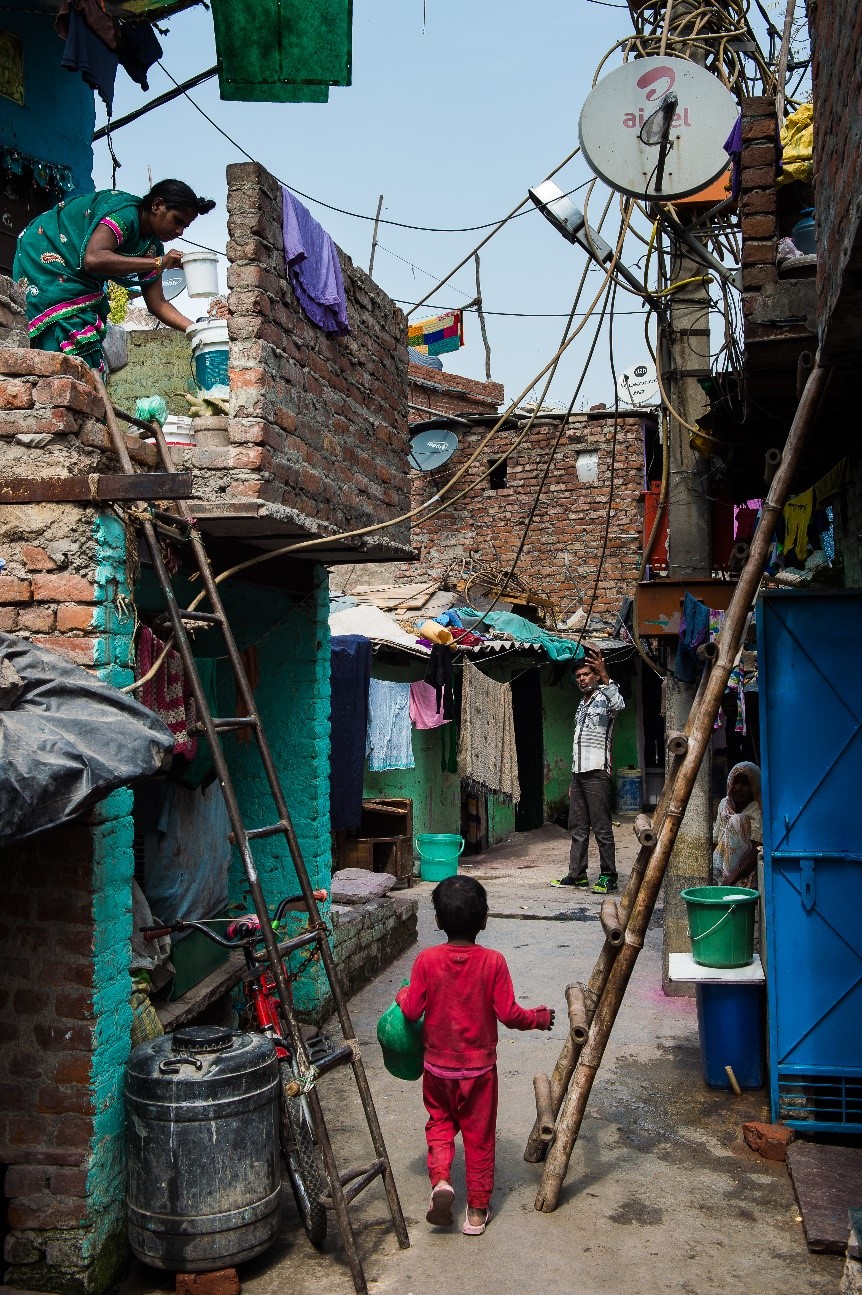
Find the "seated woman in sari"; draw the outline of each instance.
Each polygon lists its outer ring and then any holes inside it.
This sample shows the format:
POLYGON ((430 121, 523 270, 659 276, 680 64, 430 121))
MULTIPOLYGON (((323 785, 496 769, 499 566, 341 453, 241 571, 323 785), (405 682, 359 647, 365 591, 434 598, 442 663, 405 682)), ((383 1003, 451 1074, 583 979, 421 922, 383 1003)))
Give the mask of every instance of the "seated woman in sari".
POLYGON ((761 799, 761 776, 759 767, 749 762, 741 762, 730 770, 727 785, 727 795, 720 803, 714 827, 713 883, 723 885, 741 885, 755 874, 758 860, 758 847, 762 844, 763 834, 761 799))
POLYGON ((197 215, 211 211, 215 203, 198 197, 189 186, 177 180, 163 180, 142 199, 117 190, 98 191, 68 200, 35 218, 19 237, 13 269, 13 278, 24 281, 31 347, 75 355, 103 374, 106 370, 102 347, 109 307, 106 285, 109 279, 127 286, 139 287, 149 311, 165 324, 182 331, 193 323, 165 299, 161 282, 162 271, 182 265, 182 252, 164 250, 164 240, 181 236, 197 215))

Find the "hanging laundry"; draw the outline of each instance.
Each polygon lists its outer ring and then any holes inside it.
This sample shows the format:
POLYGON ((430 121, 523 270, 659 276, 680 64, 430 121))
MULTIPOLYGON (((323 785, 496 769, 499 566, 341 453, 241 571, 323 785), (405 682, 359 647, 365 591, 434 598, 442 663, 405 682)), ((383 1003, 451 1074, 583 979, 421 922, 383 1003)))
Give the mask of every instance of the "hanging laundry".
POLYGON ((746 506, 741 506, 736 509, 735 514, 734 542, 748 542, 753 538, 759 513, 757 508, 746 506))
POLYGON ((789 500, 783 511, 786 530, 785 534, 784 549, 787 554, 794 552, 799 560, 804 563, 808 550, 808 528, 814 505, 814 489, 812 488, 789 500))
POLYGON ((821 507, 831 502, 843 489, 846 481, 847 459, 844 458, 814 485, 816 507, 821 507))
POLYGON ((457 774, 458 770, 457 756, 458 742, 458 733, 455 723, 441 726, 441 773, 457 774))
POLYGON ((304 312, 309 319, 327 334, 350 334, 343 280, 337 249, 331 237, 304 206, 287 188, 283 188, 283 233, 285 260, 289 279, 304 312))
POLYGON ((391 682, 372 678, 369 685, 368 706, 368 725, 366 750, 371 771, 380 771, 390 769, 409 769, 415 767, 410 720, 410 684, 391 682))
POLYGON ((221 785, 215 780, 205 789, 188 789, 169 782, 151 782, 136 790, 135 807, 136 827, 144 839, 144 894, 154 914, 165 923, 183 919, 191 920, 211 917, 223 910, 228 901, 228 879, 232 850, 229 839, 231 827, 221 785))
POLYGON ((436 689, 424 680, 411 683, 409 709, 411 721, 417 730, 429 730, 451 722, 445 715, 437 709, 437 696, 436 689))
POLYGON ((149 68, 158 61, 163 52, 162 47, 151 24, 119 22, 119 38, 117 48, 120 63, 131 79, 137 83, 145 91, 149 90, 148 79, 149 68))
POLYGON ((104 102, 108 116, 112 115, 115 81, 119 59, 115 48, 109 48, 101 36, 92 29, 85 18, 77 9, 73 8, 67 14, 68 31, 60 65, 67 70, 80 72, 85 83, 99 93, 104 102))
POLYGON ((452 655, 448 648, 439 644, 432 644, 429 661, 423 680, 432 685, 435 690, 437 712, 443 715, 444 719, 454 718, 454 695, 452 685, 452 655))
POLYGON ((709 636, 709 627, 710 613, 706 605, 693 597, 690 593, 686 591, 674 669, 674 676, 681 682, 692 682, 698 677, 699 665, 696 654, 697 647, 706 642, 709 636))
MULTIPOLYGON (((198 739, 194 731, 197 720, 194 698, 179 653, 170 649, 155 675, 139 690, 139 700, 162 719, 175 738, 174 755, 192 760, 197 752, 198 739)), ((141 625, 137 646, 136 678, 141 679, 148 674, 165 646, 146 625, 141 625)))
POLYGON ((63 0, 58 10, 54 25, 59 36, 64 40, 68 37, 70 29, 70 15, 73 10, 79 13, 87 27, 102 40, 110 50, 116 51, 118 47, 120 25, 118 20, 108 15, 98 0, 63 0))
POLYGON ((741 163, 743 147, 742 128, 742 117, 740 116, 736 121, 730 133, 723 146, 724 150, 730 156, 732 167, 731 194, 732 199, 738 198, 741 190, 741 163))
POLYGON ((464 662, 462 681, 461 730, 458 751, 458 771, 467 784, 468 791, 480 790, 515 804, 520 801, 520 794, 511 689, 510 685, 490 679, 469 662, 464 662))
POLYGON ((361 817, 368 714, 368 699, 372 652, 370 640, 358 635, 335 635, 331 639, 330 800, 331 831, 352 830, 359 826, 361 817))

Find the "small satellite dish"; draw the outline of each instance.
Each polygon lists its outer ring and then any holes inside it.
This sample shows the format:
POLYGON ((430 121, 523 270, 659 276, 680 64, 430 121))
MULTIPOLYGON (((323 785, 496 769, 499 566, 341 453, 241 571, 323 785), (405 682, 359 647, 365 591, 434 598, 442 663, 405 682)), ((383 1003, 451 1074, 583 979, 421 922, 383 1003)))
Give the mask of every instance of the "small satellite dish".
POLYGON ((177 267, 164 271, 162 277, 162 286, 165 299, 169 301, 178 296, 186 288, 186 281, 184 272, 182 267, 177 267))
POLYGON ((632 408, 653 408, 661 404, 660 390, 657 383, 656 366, 651 362, 641 362, 628 368, 617 377, 617 388, 620 405, 632 408))
POLYGON ((452 430, 444 429, 422 431, 412 437, 409 458, 412 465, 422 471, 430 471, 446 463, 454 454, 458 447, 458 438, 452 430))
POLYGON ((739 116, 736 100, 717 78, 697 64, 680 58, 656 56, 629 61, 598 82, 583 105, 579 126, 580 144, 590 168, 612 188, 630 196, 672 201, 700 191, 726 171, 729 157, 722 147, 739 116))

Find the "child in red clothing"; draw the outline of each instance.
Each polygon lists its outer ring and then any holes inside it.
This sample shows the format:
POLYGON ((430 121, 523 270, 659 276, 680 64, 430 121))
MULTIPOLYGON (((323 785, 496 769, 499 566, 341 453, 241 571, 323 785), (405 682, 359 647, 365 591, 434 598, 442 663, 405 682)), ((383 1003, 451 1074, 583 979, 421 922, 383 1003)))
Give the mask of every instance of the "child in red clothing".
POLYGON ((429 1117, 426 1125, 428 1168, 433 1192, 426 1220, 435 1226, 451 1226, 454 1190, 449 1179, 455 1151, 455 1136, 460 1129, 464 1145, 467 1191, 467 1210, 462 1230, 465 1235, 481 1235, 491 1218, 490 1199, 493 1188, 498 1087, 496 1062, 497 1020, 512 1029, 552 1029, 555 1013, 547 1008, 525 1009, 516 1004, 510 973, 502 953, 476 945, 477 934, 486 927, 488 912, 486 891, 474 878, 458 875, 442 880, 432 893, 437 925, 448 936, 447 944, 423 950, 414 963, 409 983, 395 997, 407 1020, 416 1022, 424 1013, 423 1040, 425 1048, 423 1098, 429 1117))

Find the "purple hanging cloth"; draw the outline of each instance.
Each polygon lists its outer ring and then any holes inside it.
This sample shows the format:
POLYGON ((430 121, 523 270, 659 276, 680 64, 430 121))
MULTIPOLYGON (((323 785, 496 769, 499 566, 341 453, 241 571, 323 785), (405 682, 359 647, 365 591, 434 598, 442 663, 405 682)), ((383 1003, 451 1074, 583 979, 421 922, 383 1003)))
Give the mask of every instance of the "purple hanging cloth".
POLYGON ((336 246, 331 237, 289 190, 283 187, 283 228, 285 259, 289 279, 304 312, 313 323, 327 333, 343 335, 350 333, 343 280, 336 246))

